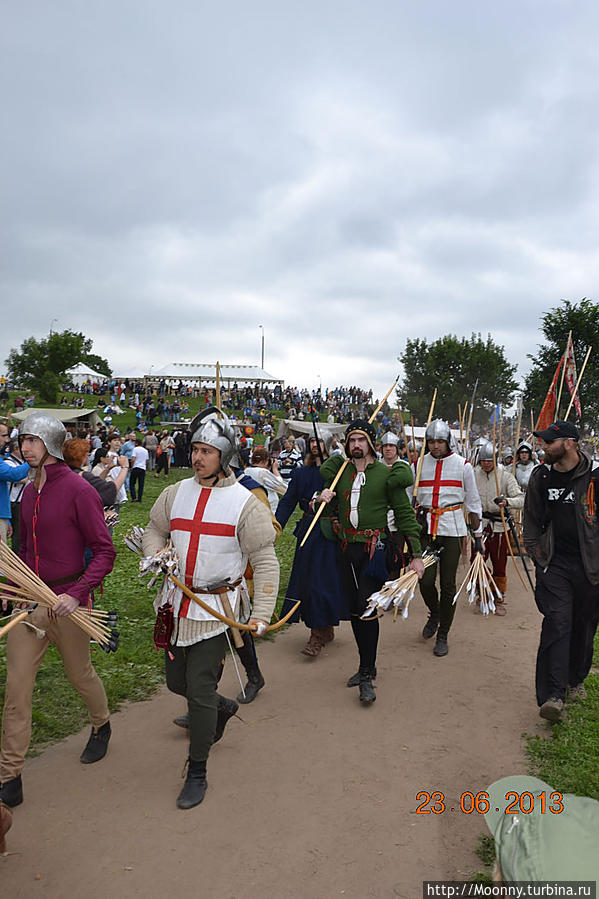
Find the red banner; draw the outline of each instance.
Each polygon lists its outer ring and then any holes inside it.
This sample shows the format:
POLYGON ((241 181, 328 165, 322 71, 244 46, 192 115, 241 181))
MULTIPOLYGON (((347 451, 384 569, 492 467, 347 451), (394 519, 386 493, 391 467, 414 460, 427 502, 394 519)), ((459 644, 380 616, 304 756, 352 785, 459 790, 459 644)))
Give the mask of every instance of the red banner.
MULTIPOLYGON (((575 360, 573 342, 570 336, 569 345, 566 352, 566 361, 564 378, 569 390, 571 398, 574 395, 577 379, 576 365, 575 360)), ((574 399, 574 405, 578 419, 581 417, 581 404, 577 393, 574 399)))
POLYGON ((547 428, 554 420, 555 410, 557 398, 557 388, 558 378, 564 357, 562 356, 556 370, 537 421, 535 430, 542 430, 547 428))

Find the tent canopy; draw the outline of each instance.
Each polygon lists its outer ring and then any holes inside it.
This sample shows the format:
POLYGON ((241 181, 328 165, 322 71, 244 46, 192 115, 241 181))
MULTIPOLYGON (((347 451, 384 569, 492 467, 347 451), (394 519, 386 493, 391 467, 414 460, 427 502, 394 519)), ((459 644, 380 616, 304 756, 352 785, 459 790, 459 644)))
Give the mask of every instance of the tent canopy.
POLYGON ((24 421, 28 416, 34 412, 44 412, 56 418, 64 424, 72 424, 87 425, 95 427, 101 423, 101 418, 95 410, 83 408, 68 408, 64 407, 56 408, 39 408, 31 407, 17 413, 12 413, 11 417, 19 421, 24 421))
MULTIPOLYGON (((216 382, 216 364, 182 363, 173 362, 153 371, 151 375, 146 375, 147 379, 153 382, 163 380, 172 382, 180 380, 184 382, 195 381, 214 387, 216 382)), ((283 384, 283 380, 275 378, 259 366, 253 365, 230 365, 222 364, 220 368, 220 383, 228 388, 232 383, 242 384, 255 383, 283 384)))
POLYGON ((99 373, 83 363, 79 363, 67 370, 66 374, 72 382, 79 386, 86 381, 89 381, 101 383, 107 380, 106 376, 100 373, 99 373))
MULTIPOLYGON (((312 421, 303 421, 295 419, 284 419, 279 422, 276 438, 281 438, 289 435, 298 436, 313 436, 314 434, 312 421)), ((317 422, 317 428, 319 433, 324 429, 335 435, 339 436, 343 434, 347 426, 346 424, 329 424, 322 422, 317 422)))

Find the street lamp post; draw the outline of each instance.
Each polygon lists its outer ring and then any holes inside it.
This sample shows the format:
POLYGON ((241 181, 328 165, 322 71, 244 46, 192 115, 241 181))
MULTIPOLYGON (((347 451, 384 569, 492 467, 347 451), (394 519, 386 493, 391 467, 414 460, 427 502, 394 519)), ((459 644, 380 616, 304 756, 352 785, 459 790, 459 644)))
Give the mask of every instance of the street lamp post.
POLYGON ((263 371, 264 369, 264 339, 265 341, 264 334, 264 326, 260 325, 259 326, 260 330, 261 328, 261 367, 263 371))
POLYGON ((58 318, 53 318, 51 322, 49 333, 49 336, 52 336, 53 332, 53 324, 56 322, 58 322, 58 318))

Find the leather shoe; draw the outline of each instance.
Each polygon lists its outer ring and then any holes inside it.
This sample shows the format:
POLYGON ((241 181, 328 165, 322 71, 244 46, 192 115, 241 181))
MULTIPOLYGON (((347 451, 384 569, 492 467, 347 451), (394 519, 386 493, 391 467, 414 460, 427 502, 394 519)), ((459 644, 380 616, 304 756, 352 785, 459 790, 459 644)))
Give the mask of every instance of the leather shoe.
POLYGON ((366 704, 372 704, 376 699, 376 693, 372 681, 372 669, 361 669, 360 673, 359 690, 359 697, 360 701, 366 704))
POLYGON ((217 723, 213 743, 217 742, 222 738, 227 721, 236 714, 238 710, 238 703, 234 700, 221 696, 217 694, 218 704, 217 723))
POLYGON ((440 657, 446 656, 449 652, 446 634, 438 633, 436 643, 433 652, 435 656, 440 657))
POLYGON ((245 696, 243 692, 240 692, 237 697, 237 701, 240 703, 245 704, 251 703, 256 697, 259 691, 265 684, 265 680, 260 670, 257 666, 255 669, 250 669, 247 673, 248 679, 244 688, 245 696))
POLYGON ((89 764, 94 763, 102 759, 106 754, 108 745, 111 735, 111 726, 109 720, 96 731, 92 730, 87 744, 79 760, 85 764, 89 764))
POLYGON ((423 639, 429 639, 434 636, 437 632, 439 625, 439 616, 431 613, 429 616, 428 620, 423 629, 422 634, 423 639))
MULTIPOLYGON (((352 687, 359 686, 360 682, 360 671, 358 671, 350 677, 346 683, 346 687, 352 687)), ((371 680, 376 680, 377 674, 376 665, 372 670, 371 680)))
POLYGON ((0 799, 4 804, 10 808, 14 808, 23 802, 22 780, 21 775, 16 776, 16 777, 6 781, 0 786, 0 799))
POLYGON ((186 780, 184 785, 177 799, 177 807, 180 809, 188 809, 196 806, 202 802, 205 796, 207 788, 206 769, 206 761, 197 762, 188 758, 188 766, 186 780))

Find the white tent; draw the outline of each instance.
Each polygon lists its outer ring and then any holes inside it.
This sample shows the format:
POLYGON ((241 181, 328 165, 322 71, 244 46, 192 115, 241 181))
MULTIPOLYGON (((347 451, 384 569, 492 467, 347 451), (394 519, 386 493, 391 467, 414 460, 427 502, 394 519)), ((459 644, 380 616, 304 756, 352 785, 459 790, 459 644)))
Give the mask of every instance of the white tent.
POLYGON ((34 412, 42 412, 47 413, 60 421, 66 425, 75 425, 95 427, 102 422, 100 417, 95 409, 83 408, 64 408, 66 407, 52 408, 32 407, 16 413, 12 413, 11 417, 19 421, 25 420, 28 416, 34 412))
MULTIPOLYGON (((151 375, 145 375, 153 384, 164 379, 168 384, 177 383, 181 380, 186 384, 192 383, 209 388, 214 388, 216 383, 216 364, 183 363, 174 362, 157 369, 153 369, 151 375)), ((253 365, 235 365, 221 364, 220 369, 220 383, 228 389, 235 383, 243 385, 259 383, 271 386, 278 384, 283 385, 283 380, 274 377, 259 366, 253 365)))
POLYGON ((66 371, 66 375, 71 382, 80 387, 84 382, 94 382, 101 383, 106 380, 106 376, 100 373, 99 373, 83 363, 79 363, 66 371))

